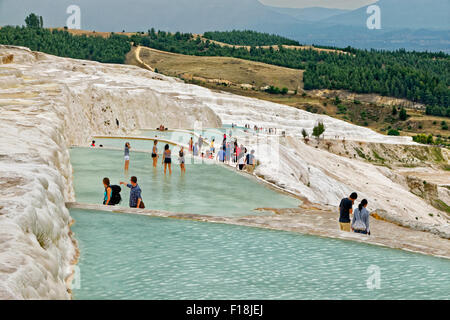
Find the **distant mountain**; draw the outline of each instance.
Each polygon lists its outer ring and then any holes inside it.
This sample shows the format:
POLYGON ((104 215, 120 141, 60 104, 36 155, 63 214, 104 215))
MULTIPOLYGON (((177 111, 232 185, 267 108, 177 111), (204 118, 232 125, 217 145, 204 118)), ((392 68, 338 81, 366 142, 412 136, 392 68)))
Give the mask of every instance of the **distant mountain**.
POLYGON ((295 18, 300 21, 306 21, 310 22, 323 20, 331 17, 345 13, 350 12, 350 10, 334 9, 317 7, 301 8, 288 8, 280 7, 266 6, 270 9, 277 12, 291 16, 295 18))
POLYGON ((23 20, 31 11, 44 17, 45 27, 61 27, 65 25, 67 17, 66 8, 70 5, 76 3, 81 9, 81 18, 82 28, 100 31, 146 31, 152 27, 163 30, 174 31, 194 32, 199 33, 210 30, 248 29, 258 24, 264 24, 266 29, 298 23, 296 19, 288 15, 273 11, 256 0, 129 0, 125 1, 101 0, 57 0, 0 0, 0 25, 11 24, 24 24, 23 20))
MULTIPOLYGON (((376 4, 381 8, 381 23, 383 29, 396 28, 421 29, 429 29, 450 30, 450 0, 379 0, 376 4)), ((366 26, 366 22, 368 15, 366 12, 367 6, 359 9, 329 18, 323 20, 324 23, 339 25, 345 25, 358 27, 362 27, 366 26)))
POLYGON ((152 27, 158 30, 200 33, 207 31, 224 31, 236 29, 245 29, 278 34, 306 44, 316 44, 342 47, 351 46, 359 48, 393 49, 404 48, 411 50, 450 51, 450 0, 381 0, 377 3, 381 8, 381 18, 382 30, 368 30, 366 26, 367 15, 365 7, 352 11, 343 13, 339 10, 320 8, 294 9, 276 8, 263 5, 257 0, 91 0, 0 0, 0 25, 23 25, 25 17, 32 12, 44 16, 44 27, 63 27, 69 15, 65 11, 70 4, 77 4, 81 9, 81 28, 99 31, 146 31, 152 27))

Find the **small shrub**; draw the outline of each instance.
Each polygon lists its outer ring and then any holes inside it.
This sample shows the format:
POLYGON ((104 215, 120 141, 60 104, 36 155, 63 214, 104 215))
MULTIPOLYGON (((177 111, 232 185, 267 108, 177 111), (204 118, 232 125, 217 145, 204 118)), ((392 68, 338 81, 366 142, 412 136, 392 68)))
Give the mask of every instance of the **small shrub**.
POLYGON ((398 130, 394 129, 390 129, 388 132, 388 135, 393 136, 400 136, 400 132, 398 130))

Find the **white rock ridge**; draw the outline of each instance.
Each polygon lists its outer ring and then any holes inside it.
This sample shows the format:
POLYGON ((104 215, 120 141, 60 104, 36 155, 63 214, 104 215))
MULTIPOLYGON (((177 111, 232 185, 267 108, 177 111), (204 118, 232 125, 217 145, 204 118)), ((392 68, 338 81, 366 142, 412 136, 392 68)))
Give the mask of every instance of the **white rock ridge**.
MULTIPOLYGON (((0 57, 13 55, 13 59, 0 59, 9 63, 0 65, 0 299, 70 299, 66 281, 72 270, 71 266, 76 256, 76 247, 70 236, 71 218, 64 201, 74 201, 72 170, 68 149, 72 145, 87 145, 93 135, 126 134, 140 128, 153 128, 163 124, 169 128, 193 128, 195 121, 201 121, 204 127, 219 127, 224 123, 253 124, 285 130, 290 135, 299 134, 304 127, 311 132, 318 119, 325 123, 327 135, 350 139, 397 144, 414 144, 408 139, 383 136, 371 130, 328 117, 269 102, 213 91, 132 66, 102 64, 94 62, 55 57, 21 48, 0 45, 0 57)), ((437 216, 438 211, 418 197, 411 194, 404 185, 389 178, 393 173, 387 169, 343 157, 303 144, 297 137, 283 140, 276 155, 263 153, 266 142, 258 142, 252 138, 245 145, 257 149, 257 156, 262 163, 256 172, 276 184, 318 203, 336 205, 340 198, 355 190, 368 198, 372 208, 384 210, 394 220, 444 228, 448 226, 446 218, 437 216)))

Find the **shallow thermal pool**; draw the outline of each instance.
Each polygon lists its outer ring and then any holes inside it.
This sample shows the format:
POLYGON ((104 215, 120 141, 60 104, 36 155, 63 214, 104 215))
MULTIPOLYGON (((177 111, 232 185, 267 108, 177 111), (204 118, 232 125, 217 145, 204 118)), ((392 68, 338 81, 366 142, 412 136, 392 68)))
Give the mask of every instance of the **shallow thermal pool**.
MULTIPOLYGON (((158 147, 158 152, 162 152, 164 145, 168 142, 160 141, 163 140, 169 140, 171 149, 175 152, 179 152, 179 147, 172 143, 184 145, 186 149, 189 144, 189 141, 192 136, 194 143, 198 142, 198 136, 194 135, 192 131, 186 130, 163 131, 151 130, 142 130, 136 135, 139 137, 145 137, 159 140, 158 147)), ((232 129, 213 129, 205 129, 196 133, 201 134, 206 140, 203 145, 203 149, 209 147, 211 141, 214 139, 216 150, 221 146, 223 139, 223 134, 226 133, 229 140, 233 141, 237 138, 239 143, 244 143, 246 138, 250 137, 253 134, 247 134, 239 129, 233 129, 233 133, 231 137, 229 135, 232 129)), ((145 140, 138 138, 134 138, 130 137, 125 139, 117 138, 95 138, 96 144, 97 147, 101 145, 105 147, 119 148, 124 149, 125 142, 129 142, 132 150, 148 151, 152 151, 154 140, 145 140)))
MULTIPOLYGON (((185 175, 181 176, 177 157, 173 157, 172 175, 164 175, 160 160, 156 169, 152 168, 152 159, 149 153, 131 152, 129 176, 136 176, 142 191, 142 197, 147 208, 176 212, 228 216, 239 216, 253 214, 260 215, 265 213, 253 210, 259 208, 294 208, 301 204, 299 200, 272 189, 258 182, 254 179, 237 173, 233 169, 214 164, 191 164, 187 162, 185 175)), ((74 184, 77 202, 101 204, 103 200, 104 192, 102 181, 104 177, 109 177, 112 184, 117 184, 121 181, 130 181, 124 175, 124 164, 123 151, 108 150, 104 149, 74 148, 70 150, 71 160, 74 172, 74 184)), ((128 206, 129 196, 129 190, 126 186, 122 186, 122 201, 121 206, 128 206)))
POLYGON ((216 143, 222 143, 224 133, 226 133, 229 138, 231 133, 232 134, 231 138, 242 137, 246 135, 244 131, 240 129, 222 128, 206 128, 204 129, 195 131, 196 135, 194 135, 192 130, 188 130, 178 131, 179 130, 161 132, 156 130, 142 130, 140 136, 144 136, 153 138, 156 137, 169 139, 179 143, 188 144, 189 140, 192 135, 195 144, 198 139, 198 135, 202 135, 205 138, 210 141, 214 138, 216 143))
MULTIPOLYGON (((123 150, 126 142, 129 142, 131 149, 131 151, 135 150, 151 152, 153 148, 154 142, 153 140, 146 140, 127 138, 128 139, 104 138, 95 138, 97 149, 101 149, 99 146, 101 145, 107 148, 118 148, 123 150)), ((165 144, 169 144, 170 148, 175 155, 180 149, 180 147, 176 145, 162 141, 158 141, 157 146, 159 155, 164 149, 165 144)), ((158 137, 158 139, 168 139, 166 138, 158 137)), ((177 140, 173 142, 178 142, 177 140)))
POLYGON ((80 274, 79 288, 74 288, 74 299, 448 299, 450 291, 450 260, 353 242, 303 235, 294 233, 228 225, 93 211, 70 210, 76 222, 72 227, 79 244, 81 254, 79 262, 80 274), (367 281, 377 267, 380 272, 380 289, 368 288, 367 281))

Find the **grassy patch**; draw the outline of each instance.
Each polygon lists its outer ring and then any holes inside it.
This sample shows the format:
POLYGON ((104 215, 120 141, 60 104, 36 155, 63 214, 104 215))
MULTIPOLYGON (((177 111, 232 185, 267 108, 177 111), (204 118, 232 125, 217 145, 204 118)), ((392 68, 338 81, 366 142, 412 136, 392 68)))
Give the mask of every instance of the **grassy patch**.
POLYGON ((366 159, 366 156, 360 148, 356 147, 354 149, 357 153, 360 158, 366 159))
POLYGON ((280 88, 286 88, 293 91, 302 88, 303 70, 292 69, 241 59, 226 57, 203 57, 178 54, 163 52, 146 48, 142 48, 140 54, 140 58, 146 63, 166 75, 187 78, 197 77, 204 79, 204 83, 210 80, 215 80, 228 81, 237 86, 241 84, 247 84, 252 86, 258 90, 262 87, 267 86, 274 86, 280 88))
POLYGON ((376 159, 384 163, 386 160, 380 156, 379 155, 375 150, 372 150, 373 155, 375 158, 376 159))
POLYGON ((446 204, 446 203, 439 199, 437 199, 432 201, 432 205, 437 209, 443 211, 447 213, 450 213, 450 206, 446 204))
POLYGON ((444 157, 443 157, 441 149, 438 147, 432 147, 431 149, 431 153, 434 159, 434 161, 439 162, 440 162, 444 161, 444 157))

